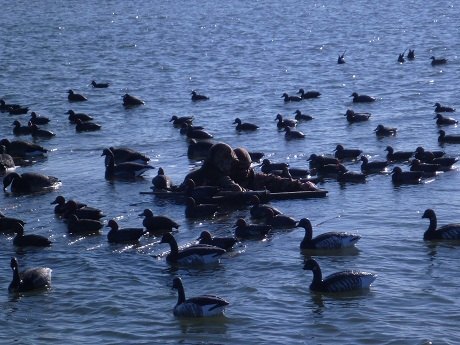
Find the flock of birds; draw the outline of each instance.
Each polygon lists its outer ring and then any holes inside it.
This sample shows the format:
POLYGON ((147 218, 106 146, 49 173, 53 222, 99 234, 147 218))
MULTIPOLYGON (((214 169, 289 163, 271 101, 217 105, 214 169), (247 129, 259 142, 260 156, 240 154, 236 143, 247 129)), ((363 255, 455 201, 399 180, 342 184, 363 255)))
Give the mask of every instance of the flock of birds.
MULTIPOLYGON (((197 242, 180 248, 173 234, 181 226, 167 216, 155 215, 151 209, 146 209, 138 215, 143 218, 142 227, 130 228, 121 228, 113 218, 107 222, 107 240, 111 243, 136 243, 143 236, 161 237, 160 243, 169 244, 170 250, 166 256, 166 262, 175 265, 205 265, 217 262, 240 241, 248 239, 263 239, 276 229, 303 228, 305 233, 299 248, 313 255, 317 251, 335 251, 353 248, 360 239, 360 235, 344 232, 327 232, 314 236, 311 221, 306 218, 297 220, 284 214, 279 210, 262 202, 255 193, 250 198, 250 217, 258 221, 252 225, 242 218, 236 219, 233 237, 216 237, 204 230, 197 239, 197 242)), ((310 169, 293 168, 286 163, 264 159, 261 164, 252 165, 267 174, 273 174, 291 179, 301 179, 315 182, 331 178, 343 182, 364 183, 369 174, 387 173, 390 164, 410 162, 410 171, 403 171, 400 166, 394 166, 391 173, 393 184, 420 183, 422 178, 435 176, 439 171, 449 171, 459 159, 455 157, 446 157, 444 151, 429 151, 420 146, 413 151, 395 151, 391 146, 387 146, 386 160, 372 162, 360 149, 347 148, 339 144, 335 150, 334 156, 315 154, 309 156, 310 169), (361 160, 361 172, 349 171, 343 162, 361 160)), ((31 157, 46 156, 48 149, 25 140, 10 140, 5 138, 0 141, 0 172, 5 174, 3 181, 4 190, 11 185, 11 193, 28 194, 59 187, 59 178, 32 172, 20 174, 12 170, 28 161, 31 157)), ((101 220, 105 215, 103 211, 74 200, 66 200, 62 195, 53 200, 54 212, 66 222, 69 233, 79 235, 99 234, 105 225, 101 220)), ((357 271, 341 271, 323 278, 320 266, 315 259, 309 258, 304 263, 303 269, 313 271, 313 279, 309 289, 322 292, 340 292, 369 288, 378 275, 373 273, 357 271)), ((105 156, 105 179, 134 178, 153 168, 149 163, 149 157, 130 148, 108 147, 103 150, 101 156, 105 156)), ((186 298, 181 277, 175 277, 172 285, 178 292, 178 299, 173 311, 176 316, 195 317, 221 315, 230 302, 218 296, 208 295, 186 298)), ((214 186, 195 186, 194 180, 186 180, 180 192, 186 197, 185 217, 190 218, 208 218, 219 212, 219 205, 215 203, 221 190, 214 186)), ((51 269, 46 267, 32 268, 20 272, 18 260, 13 257, 10 264, 13 272, 13 278, 9 286, 9 292, 23 292, 49 288, 51 284, 51 269)), ((193 125, 193 116, 180 116, 173 115, 170 120, 190 141, 188 152, 189 158, 203 159, 213 143, 208 140, 214 137, 202 127, 193 125)), ((20 219, 9 217, 0 213, 0 232, 14 235, 13 244, 18 247, 49 247, 53 242, 42 235, 24 233, 25 222, 20 219)), ((424 240, 460 240, 460 224, 448 224, 438 228, 435 210, 427 209, 422 216, 431 222, 423 235, 424 240)), ((40 127, 49 124, 51 120, 32 111, 27 127, 14 120, 13 135, 51 138, 56 134, 40 127)), ((278 113, 275 118, 277 130, 284 130, 286 139, 303 139, 306 135, 295 128, 299 122, 313 120, 313 116, 295 110, 295 118, 289 119, 278 113)), ((76 125, 76 131, 92 131, 101 129, 91 116, 69 110, 69 121, 76 125)), ((443 114, 456 112, 454 108, 435 103, 436 122, 438 126, 456 125, 458 121, 443 114)), ((152 189, 164 191, 178 190, 170 179, 160 167, 158 173, 152 180, 152 189)), ((300 89, 296 96, 283 93, 284 102, 299 102, 320 97, 322 93, 300 89)), ((9 104, 0 99, 0 111, 15 115, 28 114, 29 108, 16 104, 9 104)), ((371 117, 370 113, 358 112, 348 109, 344 115, 349 123, 368 121, 371 117)), ((256 124, 244 122, 239 118, 234 118, 235 130, 251 132, 260 129, 256 124)), ((375 130, 376 136, 395 136, 398 129, 379 124, 375 130)), ((439 130, 439 143, 460 143, 460 136, 446 134, 444 130, 439 130)), ((126 93, 123 97, 123 106, 130 107, 142 105, 144 101, 126 93)), ((354 92, 351 96, 354 103, 368 103, 376 101, 375 97, 354 92)), ((84 102, 88 98, 69 89, 68 102, 84 102)), ((192 91, 191 101, 206 101, 210 98, 192 91)), ((264 153, 250 152, 254 163, 262 159, 264 153)), ((96 88, 108 88, 109 84, 92 81, 91 85, 96 88)), ((448 60, 432 58, 432 65, 445 64, 448 60)), ((338 64, 345 64, 345 52, 338 57, 338 64)), ((409 50, 407 59, 415 59, 415 51, 409 50)), ((405 61, 404 52, 397 57, 400 64, 405 61)))

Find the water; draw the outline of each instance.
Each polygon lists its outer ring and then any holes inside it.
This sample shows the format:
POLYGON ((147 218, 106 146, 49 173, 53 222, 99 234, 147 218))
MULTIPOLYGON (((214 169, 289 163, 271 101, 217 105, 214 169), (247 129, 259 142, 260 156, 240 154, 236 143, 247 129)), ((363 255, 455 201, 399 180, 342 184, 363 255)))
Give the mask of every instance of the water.
MULTIPOLYGON (((156 214, 167 214, 182 225, 176 237, 181 246, 194 240, 204 228, 217 235, 229 235, 237 217, 248 217, 248 209, 231 210, 214 220, 186 221, 182 205, 147 195, 155 170, 138 182, 105 181, 102 153, 103 147, 125 145, 150 155, 155 166, 162 166, 177 184, 197 162, 187 160, 185 139, 168 122, 172 114, 191 115, 220 141, 264 152, 273 161, 288 161, 292 166, 305 167, 310 153, 331 153, 337 144, 360 148, 373 160, 384 157, 387 144, 399 150, 414 150, 418 145, 439 150, 433 107, 434 102, 457 106, 460 38, 458 26, 460 12, 455 1, 428 2, 417 0, 366 2, 215 2, 69 1, 63 6, 51 1, 4 3, 1 15, 0 96, 9 102, 28 105, 32 110, 53 118, 48 128, 58 133, 54 139, 38 141, 52 151, 47 159, 17 171, 36 171, 60 177, 63 185, 55 192, 29 196, 3 195, 0 208, 5 214, 26 220, 26 232, 47 235, 55 242, 50 249, 16 250, 10 238, 2 235, 0 257, 2 326, 0 343, 95 344, 205 343, 350 344, 457 344, 459 316, 457 245, 424 243, 422 235, 428 224, 420 215, 429 207, 436 209, 440 225, 459 220, 457 192, 460 179, 457 168, 415 186, 394 187, 388 175, 372 175, 365 184, 342 186, 330 180, 319 186, 329 191, 327 199, 278 201, 273 204, 294 218, 310 217, 316 233, 335 230, 358 232, 362 237, 355 254, 317 257, 324 274, 350 268, 376 272, 379 276, 369 292, 336 297, 310 293, 311 272, 302 270, 304 255, 298 250, 303 231, 278 232, 267 242, 244 242, 216 266, 208 268, 171 268, 160 255, 169 249, 156 238, 143 238, 138 246, 108 245, 105 235, 82 238, 68 236, 64 222, 54 216, 50 203, 59 194, 102 208, 109 218, 116 218, 122 226, 140 226, 143 208, 152 208, 156 214), (231 301, 226 317, 209 320, 180 320, 171 315, 177 296, 171 285, 174 275, 182 276, 187 296, 213 292, 231 301), (15 254, 22 267, 47 266, 53 268, 53 287, 48 293, 13 297, 6 292, 11 276, 8 259, 15 254), (273 121, 278 112, 290 117, 297 108, 316 117, 313 121, 298 126, 307 136, 306 140, 286 142, 273 121), (91 113, 104 128, 98 133, 76 134, 65 113, 69 109, 91 113), (283 92, 294 93, 300 88, 322 92, 320 99, 285 105, 280 97, 283 92), (368 123, 348 125, 343 115, 347 108, 373 113, 368 123), (232 124, 235 117, 260 125, 258 133, 236 134, 232 124), (398 128, 398 136, 377 140, 372 130, 380 123, 398 128), (145 106, 127 110, 121 106, 121 96, 127 92, 145 100, 145 106), (378 101, 370 105, 352 105, 350 95, 354 92, 376 95, 378 101), (66 98, 69 87, 89 98, 84 104, 69 104, 66 98), (397 56, 407 48, 416 49, 415 61, 397 64, 397 56), (193 88, 212 97, 210 101, 192 104, 189 93, 193 88), (450 59, 446 66, 432 68, 429 58, 433 55, 450 59), (109 89, 92 89, 88 84, 93 80, 111 82, 109 89), (336 65, 337 55, 345 51, 346 65, 336 65)), ((25 123, 29 116, 1 115, 0 136, 13 139, 11 122, 16 118, 25 123)), ((458 156, 458 146, 448 145, 442 148, 450 155, 458 156)), ((359 171, 359 163, 348 163, 350 170, 359 171)), ((448 127, 447 133, 458 133, 458 128, 448 127)))

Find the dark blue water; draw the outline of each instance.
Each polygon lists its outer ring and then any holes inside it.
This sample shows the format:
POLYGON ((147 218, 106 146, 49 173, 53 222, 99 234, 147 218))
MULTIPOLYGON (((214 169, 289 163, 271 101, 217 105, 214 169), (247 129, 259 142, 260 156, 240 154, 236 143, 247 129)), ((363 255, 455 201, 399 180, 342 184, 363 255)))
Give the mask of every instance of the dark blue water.
MULTIPOLYGON (((171 268, 160 255, 169 249, 156 238, 143 238, 137 246, 108 245, 105 235, 82 238, 67 235, 66 224, 54 216, 51 202, 59 194, 102 208, 109 219, 114 218, 123 226, 141 226, 139 215, 146 207, 175 219, 181 225, 176 237, 181 246, 194 240, 204 228, 217 235, 230 235, 236 218, 248 217, 248 209, 232 210, 215 219, 200 221, 185 220, 183 205, 140 193, 148 191, 156 169, 134 182, 104 180, 103 147, 125 145, 150 155, 153 166, 161 167, 179 184, 190 169, 200 164, 186 158, 187 141, 169 121, 172 115, 195 115, 195 124, 205 126, 217 141, 262 152, 273 161, 287 161, 294 167, 306 167, 310 153, 331 154, 337 144, 362 149, 371 160, 384 159, 387 144, 398 150, 412 150, 421 145, 428 149, 440 149, 432 104, 438 102, 458 107, 460 12, 455 1, 413 1, 347 2, 171 2, 113 1, 109 2, 69 1, 62 5, 51 1, 32 3, 20 1, 3 4, 1 14, 0 97, 9 102, 23 104, 53 120, 46 128, 56 132, 56 138, 36 141, 51 150, 47 158, 17 172, 35 171, 59 177, 63 185, 56 191, 34 196, 15 196, 7 192, 1 197, 0 211, 26 220, 26 232, 46 235, 55 242, 48 250, 17 250, 9 237, 2 235, 0 252, 2 343, 142 344, 159 343, 252 343, 455 344, 460 319, 458 297, 458 245, 425 243, 421 238, 429 223, 420 217, 426 208, 435 208, 440 224, 458 222, 458 167, 412 186, 394 187, 389 175, 371 175, 365 184, 340 185, 330 180, 318 186, 329 191, 327 198, 273 202, 275 206, 294 218, 310 217, 317 233, 336 230, 357 232, 362 236, 355 254, 317 257, 325 275, 345 268, 375 272, 379 276, 368 293, 337 297, 323 296, 310 293, 311 272, 302 270, 304 255, 298 250, 303 231, 277 232, 269 241, 242 243, 215 268, 171 268), (170 285, 177 274, 183 278, 187 297, 204 293, 218 294, 231 302, 225 317, 211 320, 179 320, 171 312, 178 296, 170 285), (53 268, 53 287, 46 293, 15 297, 6 293, 11 277, 9 259, 16 255, 22 267, 45 266, 53 268), (302 141, 286 141, 273 120, 278 112, 290 118, 297 108, 316 118, 297 127, 307 135, 302 141), (69 109, 91 113, 103 129, 96 133, 76 133, 65 114, 69 109), (299 88, 321 91, 320 99, 284 104, 281 93, 294 94, 299 88), (347 108, 373 113, 370 122, 349 125, 343 115, 347 108), (232 123, 235 117, 261 126, 256 133, 237 134, 232 123), (145 100, 145 106, 125 110, 120 97, 127 92, 145 100), (379 123, 398 128, 396 137, 377 139, 373 131, 379 123), (370 105, 353 105, 350 94, 354 92, 374 95, 378 100, 370 105), (87 103, 68 104, 66 91, 71 88, 88 96, 87 103), (408 48, 415 49, 416 60, 399 64, 396 57, 408 48), (192 103, 189 94, 193 88, 211 97, 208 102, 192 103), (430 56, 449 58, 446 66, 431 67, 430 56), (109 89, 94 89, 89 85, 92 80, 110 82, 109 89), (345 51, 346 65, 336 65, 337 56, 345 51)), ((29 115, 13 116, 1 113, 0 137, 14 139, 11 122, 17 119, 26 124, 29 115)), ((457 145, 441 147, 452 157, 460 154, 457 145)), ((347 163, 349 170, 359 171, 359 162, 347 163)), ((449 133, 460 134, 457 126, 443 128, 449 133)))

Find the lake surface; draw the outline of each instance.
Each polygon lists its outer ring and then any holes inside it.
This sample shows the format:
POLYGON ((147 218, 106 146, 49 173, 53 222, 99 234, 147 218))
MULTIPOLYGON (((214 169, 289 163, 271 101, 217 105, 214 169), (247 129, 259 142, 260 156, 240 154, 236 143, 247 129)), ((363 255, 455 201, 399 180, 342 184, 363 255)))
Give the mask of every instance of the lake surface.
MULTIPOLYGON (((47 0, 36 2, 16 1, 3 4, 1 14, 0 97, 11 103, 20 103, 53 120, 46 128, 56 132, 56 138, 36 141, 51 150, 47 158, 16 171, 35 171, 59 177, 63 184, 58 190, 40 195, 16 196, 5 191, 0 203, 2 213, 26 220, 25 232, 46 235, 55 243, 48 249, 15 249, 11 237, 1 236, 0 267, 1 343, 32 344, 150 344, 154 343, 215 344, 458 344, 460 267, 458 245, 422 241, 429 222, 421 217, 426 208, 435 208, 440 225, 459 221, 459 167, 416 185, 394 187, 390 175, 370 175, 366 183, 342 185, 330 179, 317 186, 330 192, 326 198, 272 202, 274 206, 296 219, 309 217, 316 233, 336 230, 360 233, 362 237, 353 253, 317 256, 324 275, 349 268, 378 273, 378 277, 369 291, 345 296, 320 295, 309 291, 312 273, 302 269, 305 256, 298 248, 304 231, 276 232, 267 240, 242 242, 216 266, 200 268, 170 267, 162 256, 169 248, 154 237, 144 237, 137 246, 109 245, 105 227, 102 235, 83 238, 68 235, 65 222, 54 216, 51 202, 60 194, 102 209, 109 219, 116 218, 121 226, 141 226, 140 212, 149 207, 158 215, 168 215, 181 225, 176 237, 180 246, 194 241, 204 228, 217 236, 231 235, 236 218, 249 219, 249 208, 231 209, 212 219, 196 221, 185 220, 183 204, 139 193, 149 191, 156 169, 134 182, 104 180, 103 147, 125 145, 149 155, 155 168, 162 167, 178 185, 189 170, 201 164, 186 157, 187 141, 169 121, 172 115, 195 115, 195 125, 203 125, 218 141, 264 153, 272 161, 288 161, 292 167, 306 167, 309 154, 332 154, 337 144, 360 149, 372 160, 384 159, 387 144, 398 150, 440 149, 433 105, 436 101, 459 108, 460 9, 455 1, 366 1, 266 2, 70 1, 62 3, 47 0), (171 287, 174 276, 182 276, 187 297, 205 293, 220 295, 231 302, 225 317, 202 320, 176 319, 171 312, 178 295, 171 287), (16 297, 8 294, 11 255, 17 257, 21 267, 46 266, 53 269, 53 287, 47 292, 16 297), (314 120, 297 126, 306 134, 306 139, 287 141, 274 120, 277 112, 291 118, 296 108, 314 116, 314 120), (103 130, 93 133, 76 133, 65 114, 69 109, 92 114, 103 130), (321 91, 320 99, 284 104, 281 93, 294 94, 299 88, 321 91), (348 108, 372 113, 371 121, 349 125, 343 115, 348 108), (232 124, 236 116, 261 127, 256 133, 238 134, 232 124), (125 110, 120 97, 127 92, 145 100, 144 106, 125 110), (377 140, 374 130, 379 123, 398 128, 397 136, 377 140), (353 91, 378 97, 374 104, 353 105, 350 95, 353 91), (87 95, 88 102, 70 104, 67 100, 68 88, 87 95), (415 49, 416 59, 399 65, 397 56, 408 48, 415 49), (194 103, 189 98, 193 89, 210 96, 210 101, 194 103), (92 79, 111 83, 109 89, 94 89, 89 85, 92 79), (431 67, 432 56, 448 58, 448 65, 431 67), (345 51, 346 65, 337 65, 337 56, 345 51)), ((26 123, 30 115, 14 116, 3 113, 0 122, 1 138, 14 139, 11 123, 16 119, 26 123)), ((446 145, 442 148, 450 156, 458 156, 460 146, 446 145)), ((459 127, 444 127, 448 134, 460 134, 459 127)), ((350 170, 359 171, 359 162, 345 163, 350 170)))

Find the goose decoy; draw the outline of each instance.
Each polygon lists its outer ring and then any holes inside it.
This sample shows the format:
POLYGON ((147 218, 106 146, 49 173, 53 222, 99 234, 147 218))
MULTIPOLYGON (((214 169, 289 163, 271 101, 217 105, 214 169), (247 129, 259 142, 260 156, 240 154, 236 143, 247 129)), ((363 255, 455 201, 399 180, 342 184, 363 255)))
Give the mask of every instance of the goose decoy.
POLYGON ((32 137, 37 138, 51 138, 55 136, 56 135, 54 132, 47 130, 39 128, 36 124, 32 124, 29 126, 31 129, 31 133, 32 137))
POLYGON ((437 218, 434 209, 426 209, 421 218, 428 218, 430 222, 428 229, 424 232, 424 240, 460 240, 460 223, 447 224, 438 228, 437 227, 437 218))
MULTIPOLYGON (((61 215, 67 212, 68 208, 66 202, 65 197, 61 195, 60 195, 56 197, 54 201, 49 204, 53 205, 57 205, 54 208, 54 212, 55 214, 59 214, 61 215)), ((77 208, 81 208, 87 206, 86 204, 74 201, 73 202, 77 208)))
POLYGON ((299 139, 303 139, 305 138, 305 134, 303 132, 290 128, 292 127, 287 126, 284 128, 285 132, 285 138, 286 140, 299 139))
MULTIPOLYGON (((142 153, 127 147, 111 147, 107 148, 103 150, 110 150, 113 155, 115 164, 119 164, 125 162, 134 162, 142 164, 146 164, 150 161, 149 157, 142 153)), ((108 156, 106 156, 106 165, 108 162, 108 156)))
POLYGON ((165 175, 165 173, 162 167, 159 167, 158 170, 157 176, 153 177, 152 180, 152 185, 154 186, 150 187, 155 190, 170 190, 173 186, 172 180, 169 176, 165 175))
POLYGON ((433 110, 437 113, 446 112, 455 112, 456 110, 456 109, 452 107, 446 106, 441 105, 439 102, 437 102, 433 105, 435 106, 435 110, 433 110))
POLYGON ((168 243, 170 246, 170 253, 166 255, 166 261, 170 263, 178 264, 191 265, 197 265, 219 263, 221 256, 227 252, 224 249, 213 246, 207 245, 195 245, 179 249, 178 245, 174 236, 170 233, 164 233, 160 242, 161 243, 168 243))
POLYGON ((24 226, 25 222, 22 220, 17 218, 9 217, 6 216, 2 214, 0 214, 0 233, 7 234, 15 234, 20 226, 24 226))
POLYGON ((186 203, 185 214, 186 218, 194 218, 213 217, 218 210, 218 206, 214 204, 197 204, 194 198, 190 197, 188 197, 186 201, 186 203))
POLYGON ((386 157, 389 162, 402 161, 407 161, 412 157, 414 153, 410 151, 394 151, 394 150, 391 146, 387 146, 385 150, 386 151, 388 152, 386 156, 386 157))
POLYGON ((198 141, 194 139, 190 139, 189 144, 187 151, 187 155, 189 159, 202 159, 206 158, 210 149, 213 145, 213 143, 208 141, 198 141))
POLYGON ((221 248, 227 251, 231 250, 232 248, 237 242, 236 238, 230 237, 213 237, 210 232, 209 232, 205 230, 201 232, 200 236, 198 238, 199 244, 211 245, 217 247, 221 248))
POLYGON ((235 224, 235 230, 234 234, 236 238, 241 239, 262 239, 266 237, 272 230, 272 225, 256 224, 248 224, 243 218, 239 218, 235 224))
POLYGON ((144 235, 145 231, 143 228, 119 228, 118 224, 115 220, 111 219, 108 223, 106 227, 110 227, 111 229, 107 234, 108 242, 113 243, 134 243, 138 242, 140 238, 144 235))
POLYGON ((334 293, 351 291, 364 289, 368 289, 378 276, 373 273, 352 270, 337 272, 330 275, 323 279, 320 267, 316 260, 312 259, 305 260, 303 270, 311 270, 313 273, 313 280, 310 286, 310 290, 320 292, 330 292, 334 293))
POLYGON ((192 116, 185 116, 179 117, 175 115, 172 115, 171 120, 170 118, 169 122, 173 122, 173 125, 178 127, 182 126, 183 123, 191 125, 194 119, 194 117, 192 116))
POLYGON ((424 149, 424 148, 420 146, 416 148, 414 155, 415 158, 418 159, 423 162, 428 162, 435 158, 439 158, 445 155, 445 151, 429 151, 424 149))
POLYGON ((345 51, 343 53, 338 55, 337 63, 340 64, 345 64, 346 62, 344 57, 345 51))
POLYGON ((30 142, 18 140, 14 141, 10 141, 7 139, 0 140, 0 144, 6 148, 6 152, 13 157, 19 157, 24 158, 31 157, 44 156, 47 154, 48 150, 41 146, 30 142))
POLYGON ((283 214, 277 214, 275 215, 273 211, 270 209, 268 209, 266 219, 265 217, 266 224, 270 225, 274 228, 281 229, 281 228, 286 229, 293 228, 297 226, 298 221, 291 217, 283 214))
POLYGON ((311 115, 305 114, 301 114, 303 113, 299 110, 297 110, 294 112, 295 116, 295 120, 300 121, 309 121, 313 119, 314 119, 311 115))
POLYGON ((51 246, 52 242, 46 237, 40 235, 34 234, 30 234, 24 235, 24 226, 18 223, 16 230, 16 235, 13 240, 13 245, 19 247, 47 247, 51 246))
POLYGON ((84 96, 80 94, 76 93, 71 89, 70 89, 67 91, 68 95, 68 101, 71 102, 76 102, 87 101, 87 98, 84 96))
POLYGON ((18 115, 27 114, 27 113, 29 110, 29 108, 27 107, 17 106, 19 107, 10 107, 8 111, 10 115, 18 115))
POLYGON ((437 171, 442 171, 441 165, 437 164, 427 163, 423 163, 419 160, 417 159, 413 159, 410 164, 410 171, 419 171, 424 173, 424 176, 431 176, 435 175, 437 171))
POLYGON ((75 120, 76 128, 75 126, 76 132, 85 132, 96 131, 100 130, 102 126, 101 125, 90 121, 86 121, 84 122, 79 119, 77 119, 75 120))
POLYGON ((250 214, 252 218, 260 219, 261 218, 265 218, 271 214, 277 215, 282 213, 279 210, 271 206, 265 204, 261 204, 260 201, 259 197, 257 195, 253 195, 250 199, 250 204, 252 205, 250 209, 250 214))
POLYGON ((380 124, 374 129, 376 136, 380 137, 391 136, 392 136, 396 135, 397 131, 397 128, 392 127, 388 127, 381 124, 380 124))
POLYGON ((286 93, 282 93, 284 94, 280 97, 283 98, 284 98, 284 102, 298 102, 302 100, 302 97, 296 96, 290 96, 286 93))
POLYGON ((59 179, 55 177, 33 172, 29 172, 21 174, 21 175, 15 172, 11 172, 3 178, 3 182, 4 190, 11 184, 11 193, 32 193, 44 191, 50 189, 57 187, 60 183, 59 179))
POLYGON ((16 167, 14 160, 11 155, 8 154, 4 145, 0 145, 0 173, 4 173, 9 170, 15 169, 16 167))
POLYGON ((403 172, 401 168, 397 166, 393 168, 392 175, 392 182, 395 184, 417 184, 421 182, 421 178, 423 177, 423 173, 419 171, 405 171, 403 172))
POLYGON ((281 114, 277 114, 276 118, 275 116, 275 121, 278 121, 277 124, 278 129, 283 129, 287 127, 296 127, 298 121, 293 119, 283 119, 283 117, 281 114))
POLYGON ((187 124, 183 124, 181 128, 181 134, 185 134, 189 139, 212 139, 213 135, 202 129, 199 129, 187 124))
POLYGON ((103 226, 103 223, 97 220, 87 219, 80 219, 74 214, 68 218, 67 224, 69 233, 75 235, 84 235, 99 234, 103 226))
POLYGON ((180 225, 168 217, 164 216, 154 216, 154 215, 151 209, 145 209, 139 216, 144 218, 142 224, 146 228, 150 235, 159 236, 166 232, 171 232, 175 229, 179 229, 180 225))
POLYGON ((196 101, 209 100, 209 97, 204 95, 199 94, 194 90, 190 92, 191 96, 191 100, 193 101, 196 101))
POLYGON ((97 83, 96 81, 92 80, 91 84, 93 88, 107 88, 109 87, 109 83, 97 83))
POLYGON ((385 171, 388 165, 388 161, 377 161, 369 162, 368 158, 364 155, 360 157, 362 162, 361 167, 361 171, 366 174, 377 173, 379 173, 385 171))
POLYGON ((199 296, 186 299, 182 281, 180 277, 174 277, 172 288, 178 290, 178 300, 173 309, 173 314, 177 317, 200 317, 219 316, 224 314, 226 308, 229 304, 229 302, 220 297, 206 294, 206 295, 199 296))
POLYGON ((65 203, 63 217, 68 219, 72 215, 76 215, 80 219, 86 219, 99 220, 105 216, 101 210, 97 208, 85 206, 81 206, 84 205, 73 200, 70 200, 65 203))
POLYGON ((184 192, 186 197, 191 197, 198 203, 211 203, 214 196, 216 196, 222 189, 217 186, 196 186, 195 182, 191 179, 187 179, 185 182, 185 188, 184 192))
POLYGON ((431 56, 430 59, 432 60, 431 63, 432 66, 438 65, 442 65, 447 63, 447 59, 445 58, 435 58, 435 56, 431 56))
POLYGON ((409 51, 407 55, 407 58, 410 60, 414 60, 415 58, 415 50, 413 50, 409 49, 409 51))
POLYGON ((352 98, 353 96, 353 102, 356 103, 368 103, 373 102, 376 100, 375 97, 370 96, 366 95, 359 95, 358 93, 354 92, 351 95, 352 98))
POLYGON ((371 115, 370 113, 358 113, 354 111, 351 109, 347 109, 346 113, 343 115, 346 116, 348 122, 352 123, 368 121, 371 115))
POLYGON ((436 124, 440 126, 443 125, 457 125, 458 123, 459 122, 455 119, 451 117, 443 116, 443 115, 439 113, 433 118, 436 119, 436 124))
POLYGON ((13 134, 17 136, 22 135, 30 135, 32 131, 32 130, 30 126, 24 126, 17 120, 16 119, 13 123, 14 127, 13 128, 13 134))
POLYGON ((404 59, 405 50, 404 52, 399 54, 397 61, 400 63, 404 63, 405 61, 405 57, 404 59))
POLYGON ((236 128, 234 128, 238 131, 254 131, 258 129, 260 127, 256 125, 251 123, 242 123, 241 119, 239 118, 235 118, 233 124, 237 124, 236 128))
POLYGON ((303 99, 309 99, 316 98, 320 97, 321 93, 317 91, 309 91, 305 92, 303 88, 299 88, 301 89, 296 93, 301 95, 299 96, 303 99))
POLYGON ((129 107, 137 106, 142 105, 146 103, 137 97, 126 93, 122 96, 123 102, 123 106, 128 107, 129 107))
POLYGON ((85 122, 93 120, 93 117, 87 114, 83 113, 77 113, 72 110, 68 110, 67 113, 68 115, 69 113, 68 120, 72 123, 76 123, 77 118, 78 119, 83 122, 85 122))
POLYGON ((460 135, 456 135, 452 134, 447 135, 444 130, 439 130, 438 142, 441 143, 447 143, 456 144, 460 143, 460 135))
POLYGON ((362 154, 362 150, 356 149, 346 149, 340 144, 339 143, 336 147, 334 156, 338 159, 341 160, 348 159, 352 159, 352 160, 357 158, 362 154))
POLYGON ((347 248, 352 247, 358 242, 361 236, 345 232, 327 232, 319 235, 313 238, 313 232, 311 223, 308 218, 303 218, 298 222, 297 227, 302 227, 305 231, 305 235, 303 239, 300 244, 300 249, 311 249, 330 250, 347 248))
POLYGON ((51 275, 52 269, 45 267, 41 267, 31 268, 26 270, 22 272, 19 272, 19 267, 17 259, 14 257, 12 257, 10 265, 13 272, 13 278, 7 290, 11 293, 26 292, 34 290, 48 289, 51 285, 51 275))
POLYGON ((309 158, 308 159, 310 168, 314 169, 317 168, 330 164, 335 165, 340 163, 338 159, 333 157, 322 156, 322 155, 311 154, 309 158))
POLYGON ((149 165, 142 164, 134 162, 125 162, 118 164, 114 164, 114 157, 112 151, 104 149, 101 155, 108 157, 108 163, 106 163, 105 177, 106 179, 123 178, 132 179, 140 176, 147 171, 154 168, 153 166, 149 165))
POLYGON ((45 125, 49 123, 50 121, 50 119, 46 117, 38 115, 36 112, 31 112, 31 116, 29 122, 29 123, 37 125, 45 125))
POLYGON ((343 183, 347 182, 356 183, 361 183, 366 182, 366 174, 357 172, 349 171, 345 166, 341 165, 340 164, 338 171, 337 177, 337 181, 343 183))

